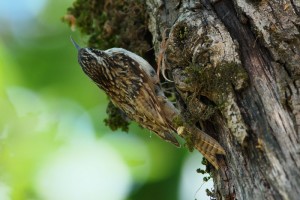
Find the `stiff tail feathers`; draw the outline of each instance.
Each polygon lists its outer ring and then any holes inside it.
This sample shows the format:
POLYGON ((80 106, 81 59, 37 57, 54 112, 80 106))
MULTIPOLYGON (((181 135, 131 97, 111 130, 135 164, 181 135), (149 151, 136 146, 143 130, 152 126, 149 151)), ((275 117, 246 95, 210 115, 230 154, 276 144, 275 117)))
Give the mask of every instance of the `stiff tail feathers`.
POLYGON ((177 128, 177 132, 178 134, 183 136, 186 134, 192 134, 193 137, 195 141, 194 142, 194 147, 212 164, 216 169, 220 169, 217 161, 216 154, 226 155, 225 151, 223 148, 217 141, 207 134, 199 129, 193 126, 189 126, 188 124, 185 124, 185 126, 181 126, 177 128))
POLYGON ((216 158, 216 154, 218 154, 225 155, 225 151, 221 145, 214 139, 202 131, 198 129, 199 132, 197 138, 198 136, 198 141, 196 142, 195 147, 216 169, 219 169, 219 166, 216 158))

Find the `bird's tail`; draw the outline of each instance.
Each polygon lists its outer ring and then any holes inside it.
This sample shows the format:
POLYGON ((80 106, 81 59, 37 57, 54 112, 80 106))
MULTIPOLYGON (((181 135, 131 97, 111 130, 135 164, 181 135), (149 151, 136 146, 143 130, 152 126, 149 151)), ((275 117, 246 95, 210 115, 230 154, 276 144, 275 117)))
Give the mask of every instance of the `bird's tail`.
MULTIPOLYGON (((217 161, 216 154, 226 155, 225 154, 225 152, 222 146, 214 139, 210 136, 208 135, 204 132, 197 128, 191 128, 189 127, 187 131, 192 135, 194 142, 194 146, 210 163, 217 169, 219 169, 219 166, 217 161)), ((179 134, 180 134, 186 131, 184 131, 179 129, 177 129, 177 130, 179 134)))
POLYGON ((219 169, 219 166, 216 158, 216 154, 220 154, 225 155, 225 152, 222 146, 214 139, 213 138, 202 131, 198 129, 199 133, 197 133, 197 140, 195 144, 195 148, 213 165, 216 169, 219 169))

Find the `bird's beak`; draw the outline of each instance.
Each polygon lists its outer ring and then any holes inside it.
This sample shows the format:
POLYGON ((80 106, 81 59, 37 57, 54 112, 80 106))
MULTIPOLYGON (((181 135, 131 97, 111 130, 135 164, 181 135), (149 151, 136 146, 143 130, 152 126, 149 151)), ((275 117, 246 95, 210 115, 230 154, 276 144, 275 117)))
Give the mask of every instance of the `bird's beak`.
POLYGON ((73 44, 76 48, 78 51, 82 48, 75 42, 71 36, 70 37, 70 38, 73 44))

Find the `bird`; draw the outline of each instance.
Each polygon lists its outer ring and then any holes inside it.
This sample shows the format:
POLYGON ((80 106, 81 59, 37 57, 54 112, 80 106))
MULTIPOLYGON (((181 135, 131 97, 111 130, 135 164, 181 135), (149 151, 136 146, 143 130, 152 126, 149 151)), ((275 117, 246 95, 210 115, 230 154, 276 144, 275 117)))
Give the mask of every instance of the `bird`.
POLYGON ((78 51, 78 61, 84 73, 101 89, 108 95, 113 104, 124 112, 130 119, 135 121, 143 127, 151 131, 164 140, 173 144, 179 148, 180 145, 174 134, 178 133, 182 136, 184 133, 188 132, 195 136, 196 143, 195 144, 196 149, 217 169, 219 168, 215 154, 225 154, 223 147, 213 138, 194 126, 184 123, 184 126, 174 123, 174 119, 178 117, 182 119, 180 112, 165 95, 161 87, 159 78, 155 70, 146 60, 132 52, 121 48, 112 48, 105 50, 101 50, 88 47, 82 48, 71 37, 71 41, 78 51))

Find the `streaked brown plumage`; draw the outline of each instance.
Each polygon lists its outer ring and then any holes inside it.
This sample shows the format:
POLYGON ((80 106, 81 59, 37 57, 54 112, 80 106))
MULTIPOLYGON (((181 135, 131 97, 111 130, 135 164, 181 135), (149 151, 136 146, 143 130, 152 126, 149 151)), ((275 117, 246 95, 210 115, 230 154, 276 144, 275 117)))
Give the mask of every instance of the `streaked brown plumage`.
MULTIPOLYGON (((84 71, 111 99, 114 104, 126 113, 128 117, 137 122, 142 126, 152 131, 165 140, 179 146, 177 139, 173 135, 179 127, 173 123, 173 118, 180 116, 179 112, 165 96, 160 86, 158 77, 155 71, 149 63, 139 56, 124 49, 118 48, 114 48, 103 51, 90 48, 81 48, 72 40, 73 43, 78 50, 78 61, 84 71)), ((195 134, 197 142, 195 146, 217 169, 218 166, 215 154, 225 154, 224 149, 220 146, 218 142, 197 128, 195 127, 186 126, 184 130, 195 134)))

